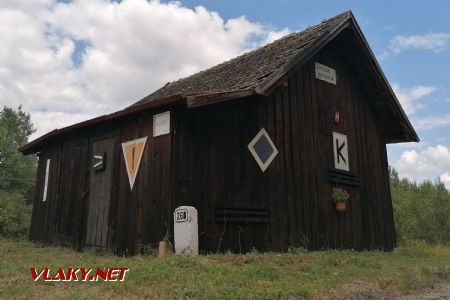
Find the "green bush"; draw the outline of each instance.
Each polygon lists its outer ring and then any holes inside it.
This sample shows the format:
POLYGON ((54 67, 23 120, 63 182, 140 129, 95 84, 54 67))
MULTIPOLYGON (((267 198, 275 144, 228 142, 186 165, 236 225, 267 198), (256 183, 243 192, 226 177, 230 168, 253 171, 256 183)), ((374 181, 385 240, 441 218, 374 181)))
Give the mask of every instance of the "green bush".
POLYGON ((25 198, 19 193, 0 193, 0 236, 4 237, 13 238, 19 238, 27 236, 31 220, 31 216, 32 206, 26 204, 25 198))
POLYGON ((443 183, 438 180, 434 183, 429 181, 425 181, 419 184, 411 181, 405 178, 400 179, 397 172, 392 167, 390 171, 391 189, 396 227, 397 235, 400 242, 405 242, 417 240, 423 241, 434 244, 450 244, 450 193, 445 187, 443 183))
POLYGON ((32 203, 33 188, 35 179, 37 163, 37 159, 35 155, 29 155, 25 156, 17 150, 19 147, 27 143, 30 135, 35 131, 32 124, 30 115, 23 111, 20 106, 17 110, 5 107, 0 112, 0 192, 9 193, 18 193, 23 194, 28 203, 32 203))

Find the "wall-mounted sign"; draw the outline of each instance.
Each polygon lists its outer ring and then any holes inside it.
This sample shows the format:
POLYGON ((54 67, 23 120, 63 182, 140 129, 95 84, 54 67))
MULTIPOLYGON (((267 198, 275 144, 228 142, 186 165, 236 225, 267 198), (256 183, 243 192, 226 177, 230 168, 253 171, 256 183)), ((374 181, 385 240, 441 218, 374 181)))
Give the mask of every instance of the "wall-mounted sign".
POLYGON ((335 85, 337 84, 337 77, 336 72, 335 70, 331 68, 316 62, 315 63, 315 74, 316 78, 335 85))
POLYGON ((96 172, 99 172, 105 170, 106 164, 106 153, 104 152, 100 152, 102 153, 98 153, 94 154, 93 159, 93 167, 96 172))
POLYGON ((147 136, 142 138, 141 138, 122 143, 122 148, 124 157, 130 186, 131 190, 132 190, 135 180, 138 171, 145 146, 147 140, 147 136))
POLYGON ((264 172, 276 156, 278 152, 275 146, 267 133, 263 127, 248 145, 249 150, 255 159, 262 171, 264 172))
POLYGON ((166 111, 166 112, 159 114, 153 116, 153 137, 157 137, 158 136, 168 134, 170 133, 170 111, 166 111))
POLYGON ((42 202, 46 202, 47 198, 48 186, 49 177, 50 165, 51 160, 49 159, 47 159, 46 162, 46 167, 44 183, 43 198, 42 202))
POLYGON ((340 121, 340 113, 341 112, 337 111, 335 113, 335 119, 334 121, 337 125, 340 121))
POLYGON ((335 132, 333 132, 333 141, 334 161, 334 165, 336 169, 342 170, 349 171, 348 145, 347 140, 347 136, 343 134, 335 132))

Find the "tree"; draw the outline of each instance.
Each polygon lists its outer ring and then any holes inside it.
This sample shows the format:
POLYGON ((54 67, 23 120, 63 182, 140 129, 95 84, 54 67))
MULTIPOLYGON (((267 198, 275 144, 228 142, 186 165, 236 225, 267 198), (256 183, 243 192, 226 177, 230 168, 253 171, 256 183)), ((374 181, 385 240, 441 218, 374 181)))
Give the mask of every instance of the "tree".
POLYGON ((396 227, 398 237, 401 242, 416 240, 422 240, 430 243, 443 244, 450 244, 450 192, 446 189, 444 184, 438 179, 434 183, 430 181, 424 181, 420 183, 412 182, 406 178, 400 179, 398 174, 392 167, 389 170, 390 175, 391 189, 396 227))
POLYGON ((31 203, 32 191, 34 183, 36 170, 36 165, 37 161, 35 156, 23 156, 17 149, 21 146, 27 143, 30 136, 35 130, 31 122, 29 114, 24 112, 20 105, 16 111, 5 106, 0 113, 0 192, 7 193, 18 193, 25 197, 28 203, 31 203))
POLYGON ((23 156, 18 150, 19 147, 27 143, 30 136, 35 130, 31 122, 29 114, 22 111, 20 105, 16 111, 5 106, 0 113, 0 235, 13 238, 22 237, 27 234, 31 218, 31 202, 36 171, 37 163, 36 157, 31 155, 27 156, 23 156))

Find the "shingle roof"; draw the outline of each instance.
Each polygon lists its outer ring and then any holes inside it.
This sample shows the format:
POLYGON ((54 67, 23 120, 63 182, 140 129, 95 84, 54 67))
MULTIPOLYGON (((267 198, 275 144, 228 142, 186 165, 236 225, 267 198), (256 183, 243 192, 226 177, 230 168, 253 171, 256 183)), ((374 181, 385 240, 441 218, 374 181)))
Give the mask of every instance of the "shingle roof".
POLYGON ((280 68, 289 63, 291 59, 297 56, 324 33, 346 21, 350 16, 351 12, 346 12, 330 19, 322 21, 319 25, 311 26, 300 32, 295 32, 255 50, 244 54, 208 69, 170 83, 150 94, 134 104, 132 106, 155 100, 169 97, 175 95, 187 96, 201 94, 208 94, 251 89, 255 88, 263 82, 272 74, 280 68))
POLYGON ((363 52, 361 58, 366 61, 361 63, 379 84, 376 88, 381 90, 381 96, 377 98, 384 115, 390 120, 389 126, 393 130, 386 137, 387 143, 393 143, 409 141, 420 141, 416 133, 377 62, 351 12, 349 11, 327 20, 323 20, 320 24, 306 28, 304 31, 291 34, 265 46, 237 57, 214 67, 168 84, 132 105, 120 111, 92 119, 63 128, 54 130, 23 146, 19 150, 25 154, 34 153, 38 151, 50 141, 86 127, 120 119, 142 111, 165 106, 178 105, 182 103, 186 104, 188 108, 210 104, 212 98, 216 102, 239 98, 255 94, 261 94, 266 95, 291 71, 302 64, 346 28, 350 26, 354 35, 357 39, 363 52))

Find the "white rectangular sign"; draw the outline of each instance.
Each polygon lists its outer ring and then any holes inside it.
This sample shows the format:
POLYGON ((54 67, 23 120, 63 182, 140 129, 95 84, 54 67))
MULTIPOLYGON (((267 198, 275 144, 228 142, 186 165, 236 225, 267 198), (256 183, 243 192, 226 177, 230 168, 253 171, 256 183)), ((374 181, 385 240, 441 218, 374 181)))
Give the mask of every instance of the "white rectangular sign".
POLYGON ((335 168, 340 170, 349 171, 348 145, 347 140, 347 136, 343 134, 335 132, 333 132, 333 142, 334 160, 334 164, 335 168))
POLYGON ((315 63, 315 74, 316 78, 327 82, 336 85, 337 83, 337 77, 336 72, 335 70, 331 68, 316 62, 315 63))
POLYGON ((153 116, 153 136, 156 137, 162 135, 169 134, 170 132, 170 111, 166 111, 166 112, 159 114, 153 116))
POLYGON ((49 177, 50 165, 51 160, 49 159, 47 159, 46 162, 46 169, 44 182, 43 199, 43 200, 41 201, 46 202, 47 198, 48 184, 49 177))

